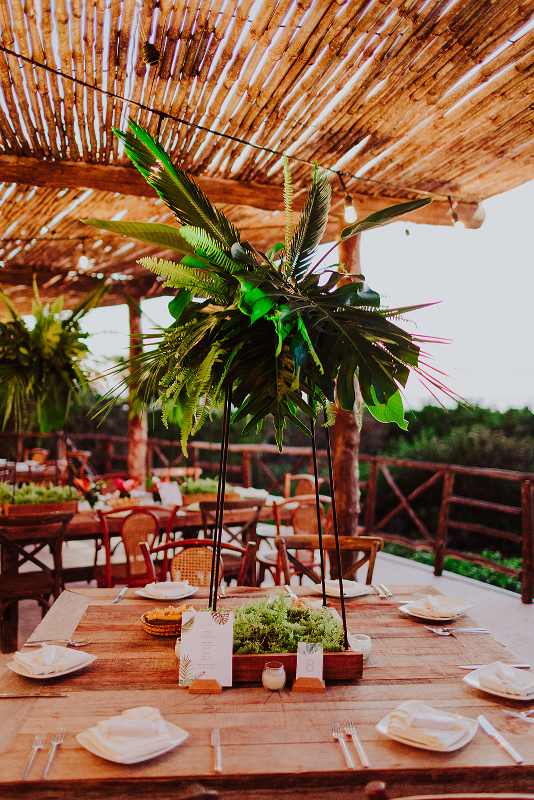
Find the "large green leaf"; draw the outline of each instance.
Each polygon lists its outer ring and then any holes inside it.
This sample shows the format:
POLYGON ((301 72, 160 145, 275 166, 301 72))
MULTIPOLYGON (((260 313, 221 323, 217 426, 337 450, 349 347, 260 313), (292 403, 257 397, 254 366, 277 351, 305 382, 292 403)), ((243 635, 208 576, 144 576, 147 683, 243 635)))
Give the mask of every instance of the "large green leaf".
POLYGON ((415 200, 406 202, 387 207, 371 214, 365 218, 355 223, 344 228, 341 233, 341 240, 343 241, 356 235, 361 232, 387 224, 398 217, 427 205, 432 202, 432 198, 422 198, 415 200))
POLYGON ((405 418, 402 399, 399 391, 397 391, 389 397, 383 402, 379 402, 375 389, 371 385, 371 392, 374 402, 365 404, 373 417, 380 422, 393 422, 397 424, 400 429, 408 430, 408 422, 405 418))
POLYGON ((123 220, 116 221, 112 220, 102 220, 94 218, 82 219, 83 223, 99 229, 103 229, 119 235, 131 238, 150 244, 159 245, 167 249, 172 249, 182 253, 193 253, 192 249, 182 237, 179 228, 159 223, 151 223, 123 220))

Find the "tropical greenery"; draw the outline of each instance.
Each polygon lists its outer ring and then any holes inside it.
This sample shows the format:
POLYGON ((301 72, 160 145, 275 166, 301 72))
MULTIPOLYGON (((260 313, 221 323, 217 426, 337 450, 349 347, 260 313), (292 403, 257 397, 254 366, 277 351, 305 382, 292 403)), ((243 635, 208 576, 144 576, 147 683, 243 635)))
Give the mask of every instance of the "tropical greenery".
MULTIPOLYGON (((127 132, 115 131, 133 164, 176 216, 181 227, 126 221, 85 220, 91 225, 177 251, 181 259, 143 258, 140 263, 157 274, 166 287, 177 292, 168 307, 175 321, 164 333, 154 335, 154 347, 138 359, 134 380, 145 403, 160 401, 165 419, 178 407, 184 451, 189 435, 199 430, 212 408, 221 402, 227 384, 233 387, 234 420, 245 422, 245 430, 262 425, 266 417, 273 415, 276 442, 281 446, 287 422, 293 422, 307 433, 309 421, 336 399, 343 408, 352 409, 355 403, 355 377, 359 382, 364 402, 375 418, 407 427, 400 391, 413 370, 430 386, 444 388, 421 354, 419 344, 427 339, 406 332, 393 321, 415 307, 383 309, 379 295, 365 284, 363 275, 352 276, 350 282, 344 284, 338 263, 319 268, 313 261, 327 226, 331 192, 328 176, 316 167, 299 221, 293 224, 291 175, 285 163, 286 238, 264 253, 243 239, 237 227, 207 199, 192 177, 175 165, 156 140, 132 120, 127 132)), ((426 198, 395 205, 344 228, 340 239, 345 240, 431 202, 426 198)))
POLYGON ((49 484, 42 484, 32 483, 19 485, 14 488, 12 484, 0 482, 0 503, 27 504, 35 504, 58 503, 75 500, 79 500, 80 496, 74 487, 49 484))
MULTIPOLYGON (((187 495, 209 493, 216 493, 218 488, 218 479, 206 477, 197 479, 188 478, 180 483, 180 489, 182 493, 187 495)), ((227 483, 227 491, 231 488, 227 483)))
POLYGON ((87 387, 87 376, 82 364, 88 350, 85 340, 87 335, 81 331, 80 321, 87 312, 98 304, 105 290, 102 285, 84 299, 71 311, 63 312, 63 298, 59 297, 50 305, 41 302, 35 282, 31 324, 19 313, 7 295, 0 291, 0 300, 6 309, 7 321, 0 321, 0 406, 2 410, 2 427, 10 426, 17 429, 34 424, 43 432, 62 429, 72 403, 82 395, 87 387))
POLYGON ((332 614, 331 610, 326 608, 314 609, 303 607, 293 607, 290 602, 281 597, 274 599, 264 599, 240 607, 235 611, 234 628, 234 652, 242 654, 296 652, 299 641, 322 644, 324 651, 343 651, 343 630, 340 619, 332 614))

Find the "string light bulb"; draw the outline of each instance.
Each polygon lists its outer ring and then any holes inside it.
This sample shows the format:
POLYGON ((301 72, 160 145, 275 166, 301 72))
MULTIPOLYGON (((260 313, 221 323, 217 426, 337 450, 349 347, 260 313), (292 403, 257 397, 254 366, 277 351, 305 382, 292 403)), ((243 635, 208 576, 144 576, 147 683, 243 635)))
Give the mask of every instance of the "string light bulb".
POLYGON ((346 223, 351 224, 355 223, 358 219, 358 215, 351 196, 347 194, 344 200, 344 219, 346 223))

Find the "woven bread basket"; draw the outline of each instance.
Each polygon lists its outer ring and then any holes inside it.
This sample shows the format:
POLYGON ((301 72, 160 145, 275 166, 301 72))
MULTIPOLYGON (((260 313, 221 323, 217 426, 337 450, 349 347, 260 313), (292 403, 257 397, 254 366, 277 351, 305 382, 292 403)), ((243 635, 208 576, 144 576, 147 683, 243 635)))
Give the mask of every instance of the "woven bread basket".
POLYGON ((140 619, 142 625, 145 632, 153 636, 162 637, 176 637, 180 635, 181 629, 181 619, 176 621, 168 622, 160 622, 148 621, 145 614, 143 614, 140 619))

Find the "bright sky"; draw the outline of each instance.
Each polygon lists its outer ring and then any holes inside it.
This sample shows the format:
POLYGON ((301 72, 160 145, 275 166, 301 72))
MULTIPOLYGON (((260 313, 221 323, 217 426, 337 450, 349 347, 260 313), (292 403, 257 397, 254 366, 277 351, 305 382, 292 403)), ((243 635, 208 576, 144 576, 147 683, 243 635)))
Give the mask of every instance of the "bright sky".
MULTIPOLYGON (((445 382, 466 399, 500 409, 529 405, 534 409, 534 296, 533 231, 534 181, 483 203, 487 216, 480 230, 466 230, 463 226, 445 227, 398 223, 364 234, 362 245, 362 268, 370 285, 381 293, 385 305, 404 305, 440 299, 441 304, 414 314, 415 329, 421 333, 450 339, 452 343, 433 347, 434 363, 449 375, 445 382)), ((101 363, 111 356, 126 353, 128 325, 126 306, 96 309, 86 318, 85 329, 91 333, 90 348, 101 363)), ((153 327, 151 321, 165 325, 170 321, 166 298, 157 298, 143 303, 145 333, 153 327)), ((433 401, 424 388, 412 378, 407 387, 407 405, 417 407, 433 401)))

